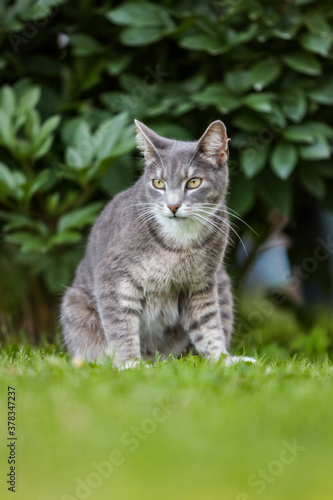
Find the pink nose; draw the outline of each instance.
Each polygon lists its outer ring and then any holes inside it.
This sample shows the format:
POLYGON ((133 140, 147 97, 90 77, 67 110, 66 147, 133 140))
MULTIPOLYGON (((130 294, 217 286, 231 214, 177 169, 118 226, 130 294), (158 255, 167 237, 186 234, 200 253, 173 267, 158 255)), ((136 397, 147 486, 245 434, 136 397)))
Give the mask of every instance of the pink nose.
POLYGON ((170 210, 171 210, 173 214, 176 214, 177 209, 181 206, 179 205, 167 205, 170 210))

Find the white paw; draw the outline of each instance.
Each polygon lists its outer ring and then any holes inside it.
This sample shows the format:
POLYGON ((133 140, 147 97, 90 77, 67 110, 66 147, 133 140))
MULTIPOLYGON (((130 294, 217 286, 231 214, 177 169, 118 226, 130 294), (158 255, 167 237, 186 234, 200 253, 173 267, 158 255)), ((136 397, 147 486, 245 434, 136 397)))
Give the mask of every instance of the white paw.
POLYGON ((143 366, 146 368, 151 368, 152 366, 152 365, 141 362, 143 361, 135 360, 131 360, 129 361, 124 363, 119 369, 119 370, 136 369, 137 369, 143 366))
POLYGON ((254 358, 246 356, 228 356, 227 358, 226 356, 224 363, 227 367, 235 364, 241 362, 249 362, 255 364, 257 363, 257 360, 254 358))
POLYGON ((118 369, 121 370, 136 369, 140 367, 140 361, 136 360, 131 360, 126 362, 118 369))

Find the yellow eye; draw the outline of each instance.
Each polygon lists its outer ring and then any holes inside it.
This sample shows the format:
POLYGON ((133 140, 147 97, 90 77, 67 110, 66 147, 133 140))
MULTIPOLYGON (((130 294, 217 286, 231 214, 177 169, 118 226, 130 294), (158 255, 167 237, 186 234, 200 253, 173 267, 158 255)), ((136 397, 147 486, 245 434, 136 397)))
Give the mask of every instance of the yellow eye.
POLYGON ((189 180, 186 186, 188 187, 186 188, 193 189, 199 187, 202 181, 202 179, 198 178, 193 178, 189 180))
POLYGON ((158 189, 162 189, 165 187, 165 183, 162 180, 156 179, 153 180, 153 185, 158 189))

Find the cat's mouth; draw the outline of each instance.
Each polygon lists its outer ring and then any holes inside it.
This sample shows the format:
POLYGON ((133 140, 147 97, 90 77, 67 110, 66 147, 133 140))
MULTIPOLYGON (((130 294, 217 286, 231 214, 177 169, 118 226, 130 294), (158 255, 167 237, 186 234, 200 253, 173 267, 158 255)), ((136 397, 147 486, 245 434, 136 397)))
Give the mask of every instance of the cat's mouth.
POLYGON ((188 218, 183 216, 171 215, 173 216, 168 216, 169 220, 174 220, 178 221, 185 220, 188 218))

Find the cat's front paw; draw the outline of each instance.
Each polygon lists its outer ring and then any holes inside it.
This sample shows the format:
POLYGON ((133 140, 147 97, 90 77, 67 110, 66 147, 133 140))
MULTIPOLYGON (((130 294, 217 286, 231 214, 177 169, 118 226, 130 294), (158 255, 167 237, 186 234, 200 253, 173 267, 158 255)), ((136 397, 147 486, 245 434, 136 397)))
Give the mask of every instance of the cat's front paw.
POLYGON ((118 368, 120 369, 118 370, 126 370, 130 369, 135 370, 133 369, 138 369, 143 366, 146 368, 151 368, 152 365, 141 362, 143 361, 137 360, 131 360, 126 362, 118 368))
POLYGON ((225 366, 229 367, 240 362, 248 362, 254 364, 258 363, 257 362, 257 360, 255 358, 246 356, 232 356, 228 355, 225 359, 224 362, 225 366))

